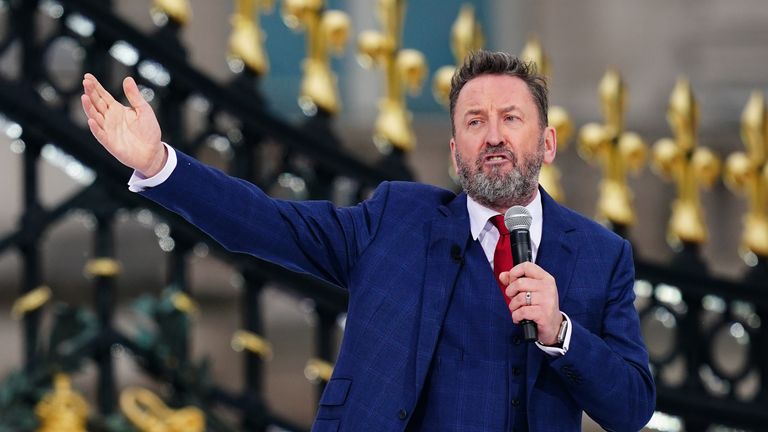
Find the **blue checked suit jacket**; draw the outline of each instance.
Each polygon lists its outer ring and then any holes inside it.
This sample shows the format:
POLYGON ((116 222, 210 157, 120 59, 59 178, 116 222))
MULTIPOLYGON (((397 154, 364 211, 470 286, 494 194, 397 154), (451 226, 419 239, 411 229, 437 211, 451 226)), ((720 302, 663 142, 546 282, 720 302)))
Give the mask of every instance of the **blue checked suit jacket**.
MULTIPOLYGON (((322 396, 312 431, 404 431, 415 407, 431 363, 448 302, 462 265, 456 258, 456 247, 463 256, 470 232, 465 196, 418 183, 384 182, 369 199, 351 208, 337 208, 327 202, 302 202, 274 200, 246 181, 234 179, 177 151, 179 164, 166 182, 142 194, 188 219, 232 251, 244 252, 339 285, 350 292, 345 334, 333 375, 322 396)), ((565 356, 551 358, 533 345, 527 347, 526 372, 527 417, 531 431, 580 431, 583 410, 607 430, 637 431, 648 421, 655 405, 655 390, 633 300, 634 272, 630 244, 599 225, 559 205, 541 189, 544 221, 537 263, 556 278, 561 309, 570 316, 573 326, 570 348, 565 356)), ((444 415, 481 415, 456 411, 444 415)), ((478 369, 477 382, 488 378, 478 369)))

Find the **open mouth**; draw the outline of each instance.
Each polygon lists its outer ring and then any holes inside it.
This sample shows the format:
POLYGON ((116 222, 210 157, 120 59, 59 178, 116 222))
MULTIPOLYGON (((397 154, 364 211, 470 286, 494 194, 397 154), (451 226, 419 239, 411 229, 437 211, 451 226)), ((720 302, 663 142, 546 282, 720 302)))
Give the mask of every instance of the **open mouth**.
POLYGON ((485 163, 490 163, 492 164, 497 163, 501 163, 512 160, 505 154, 493 154, 489 155, 486 155, 483 159, 485 163))

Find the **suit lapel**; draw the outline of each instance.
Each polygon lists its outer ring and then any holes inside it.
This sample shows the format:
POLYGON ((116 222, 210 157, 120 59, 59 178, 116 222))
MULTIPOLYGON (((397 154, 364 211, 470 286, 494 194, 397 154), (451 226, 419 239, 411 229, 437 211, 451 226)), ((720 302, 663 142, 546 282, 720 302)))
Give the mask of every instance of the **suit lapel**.
POLYGON ((456 279, 464 261, 464 256, 470 234, 469 222, 466 205, 466 196, 463 192, 447 205, 439 207, 439 215, 429 222, 430 239, 428 246, 424 286, 422 291, 423 301, 416 362, 416 375, 417 385, 421 386, 431 362, 439 333, 454 289, 456 279))
MULTIPOLYGON (((539 188, 542 197, 543 219, 542 239, 537 254, 536 263, 553 276, 556 282, 560 304, 565 297, 568 291, 578 251, 576 242, 575 229, 567 217, 563 208, 554 201, 543 189, 539 188)), ((531 393, 543 361, 547 354, 531 343, 528 347, 527 364, 527 394, 529 406, 531 393)))

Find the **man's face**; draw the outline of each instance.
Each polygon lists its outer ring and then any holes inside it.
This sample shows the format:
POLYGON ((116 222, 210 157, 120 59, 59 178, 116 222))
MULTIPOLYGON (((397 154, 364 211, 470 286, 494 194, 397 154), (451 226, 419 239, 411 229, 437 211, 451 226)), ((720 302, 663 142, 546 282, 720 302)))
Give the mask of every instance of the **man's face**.
POLYGON ((556 152, 556 136, 552 127, 541 128, 536 104, 528 87, 521 79, 504 75, 482 75, 467 82, 458 94, 454 114, 455 134, 450 143, 453 159, 460 183, 467 194, 481 204, 502 211, 514 205, 526 205, 535 197, 541 163, 552 163, 556 152))

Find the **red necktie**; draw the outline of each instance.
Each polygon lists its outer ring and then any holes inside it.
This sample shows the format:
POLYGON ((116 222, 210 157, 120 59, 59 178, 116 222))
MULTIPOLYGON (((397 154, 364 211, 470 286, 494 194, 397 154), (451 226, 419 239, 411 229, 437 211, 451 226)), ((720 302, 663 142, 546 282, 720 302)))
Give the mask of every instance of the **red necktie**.
POLYGON ((506 294, 506 286, 501 283, 499 276, 501 272, 508 271, 513 267, 513 262, 510 241, 510 233, 504 223, 504 215, 496 215, 490 219, 494 226, 498 229, 500 236, 494 252, 494 273, 498 284, 507 304, 509 304, 510 299, 506 294))

